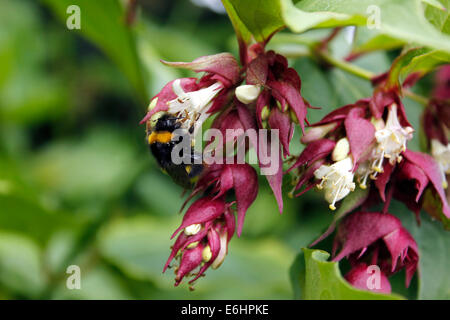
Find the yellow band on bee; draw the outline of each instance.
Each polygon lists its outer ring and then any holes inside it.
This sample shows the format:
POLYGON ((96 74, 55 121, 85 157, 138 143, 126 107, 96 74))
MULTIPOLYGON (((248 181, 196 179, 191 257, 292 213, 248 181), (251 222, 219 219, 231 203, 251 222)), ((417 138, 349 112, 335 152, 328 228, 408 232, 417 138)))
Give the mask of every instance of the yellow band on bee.
POLYGON ((167 131, 163 131, 159 132, 152 132, 148 137, 148 143, 151 144, 157 142, 163 143, 167 143, 171 141, 172 137, 172 133, 167 131))

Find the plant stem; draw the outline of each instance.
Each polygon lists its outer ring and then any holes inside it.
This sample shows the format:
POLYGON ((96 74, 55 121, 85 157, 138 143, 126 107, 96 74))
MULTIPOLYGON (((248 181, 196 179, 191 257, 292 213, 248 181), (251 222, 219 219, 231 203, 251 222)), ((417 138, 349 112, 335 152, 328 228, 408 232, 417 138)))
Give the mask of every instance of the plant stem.
POLYGON ((425 107, 428 106, 429 102, 429 99, 413 92, 409 90, 404 90, 403 92, 404 96, 409 98, 419 103, 425 107))
MULTIPOLYGON (((318 51, 319 57, 329 64, 342 70, 359 77, 370 81, 375 75, 373 72, 364 69, 357 66, 346 61, 337 59, 331 56, 328 52, 322 51, 318 51)), ((429 99, 420 95, 409 90, 403 90, 403 95, 417 102, 426 107, 429 103, 429 99)))
POLYGON ((323 51, 319 51, 317 52, 319 56, 319 57, 329 64, 349 73, 359 77, 368 80, 370 80, 376 75, 372 72, 364 69, 348 62, 341 60, 337 59, 332 56, 327 52, 323 51))

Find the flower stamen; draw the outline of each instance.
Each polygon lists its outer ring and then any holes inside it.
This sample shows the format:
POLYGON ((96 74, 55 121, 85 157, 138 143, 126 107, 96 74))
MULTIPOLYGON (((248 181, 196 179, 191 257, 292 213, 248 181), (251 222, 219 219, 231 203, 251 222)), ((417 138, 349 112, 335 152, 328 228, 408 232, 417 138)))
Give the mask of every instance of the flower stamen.
POLYGON ((325 198, 330 204, 330 210, 336 210, 336 202, 341 200, 356 188, 353 180, 354 174, 352 173, 353 163, 352 158, 348 157, 331 165, 323 165, 314 172, 316 178, 321 180, 320 184, 317 186, 319 190, 324 189, 325 198))
POLYGON ((208 117, 207 113, 211 106, 215 96, 222 90, 223 86, 221 83, 217 82, 208 87, 196 91, 188 92, 184 91, 181 85, 181 81, 178 79, 173 82, 172 88, 174 92, 178 97, 166 103, 170 106, 168 112, 177 116, 181 115, 183 127, 188 130, 194 125, 193 137, 197 131, 208 117))

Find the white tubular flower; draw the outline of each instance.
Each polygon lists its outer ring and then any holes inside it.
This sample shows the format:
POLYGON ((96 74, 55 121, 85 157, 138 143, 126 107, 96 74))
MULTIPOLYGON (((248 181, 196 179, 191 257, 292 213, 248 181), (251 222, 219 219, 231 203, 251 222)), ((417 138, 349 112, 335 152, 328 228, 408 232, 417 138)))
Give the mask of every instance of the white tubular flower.
POLYGON ((199 232, 200 232, 202 225, 200 224, 193 224, 191 225, 190 225, 184 229, 184 232, 186 236, 189 236, 197 234, 199 232))
POLYGON ((324 190, 325 200, 330 203, 330 210, 336 210, 335 203, 341 200, 351 192, 349 191, 354 191, 355 187, 355 183, 353 182, 354 174, 352 173, 353 165, 352 158, 348 157, 331 165, 323 165, 314 172, 315 177, 322 180, 320 184, 317 187, 324 190))
POLYGON ((190 92, 184 92, 179 79, 178 79, 173 82, 172 88, 174 92, 178 97, 168 102, 169 108, 168 112, 177 115, 178 115, 184 119, 183 126, 188 130, 194 125, 194 137, 196 131, 200 128, 202 124, 208 117, 207 112, 211 106, 213 98, 222 90, 223 86, 218 82, 206 88, 190 92))
POLYGON ((377 172, 382 172, 384 158, 388 158, 392 165, 396 162, 400 162, 403 158, 399 155, 406 150, 406 145, 408 140, 412 139, 414 129, 410 127, 403 128, 398 120, 397 111, 397 104, 392 104, 389 109, 387 120, 383 129, 380 129, 375 132, 375 137, 378 143, 375 151, 373 167, 372 169, 377 172))
POLYGON ((435 159, 439 166, 442 177, 443 185, 444 189, 448 187, 448 185, 445 174, 450 174, 450 144, 445 145, 441 144, 439 140, 432 139, 431 142, 431 152, 434 159, 435 159))
POLYGON ((256 85, 241 85, 236 88, 235 91, 236 96, 239 101, 245 104, 249 104, 255 101, 258 97, 261 91, 260 86, 256 85))
POLYGON ((302 134, 301 141, 304 144, 308 144, 316 140, 324 138, 332 129, 336 127, 336 123, 328 123, 330 124, 320 125, 322 126, 313 127, 307 130, 303 136, 302 134))

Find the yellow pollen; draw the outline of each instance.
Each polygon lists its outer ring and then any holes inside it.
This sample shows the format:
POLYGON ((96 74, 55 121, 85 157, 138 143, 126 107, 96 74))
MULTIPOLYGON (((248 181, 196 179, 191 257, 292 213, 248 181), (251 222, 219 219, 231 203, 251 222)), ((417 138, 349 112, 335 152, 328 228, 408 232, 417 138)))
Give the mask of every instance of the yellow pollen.
POLYGON ((382 168, 378 167, 373 167, 373 170, 379 173, 381 173, 383 171, 382 168))

